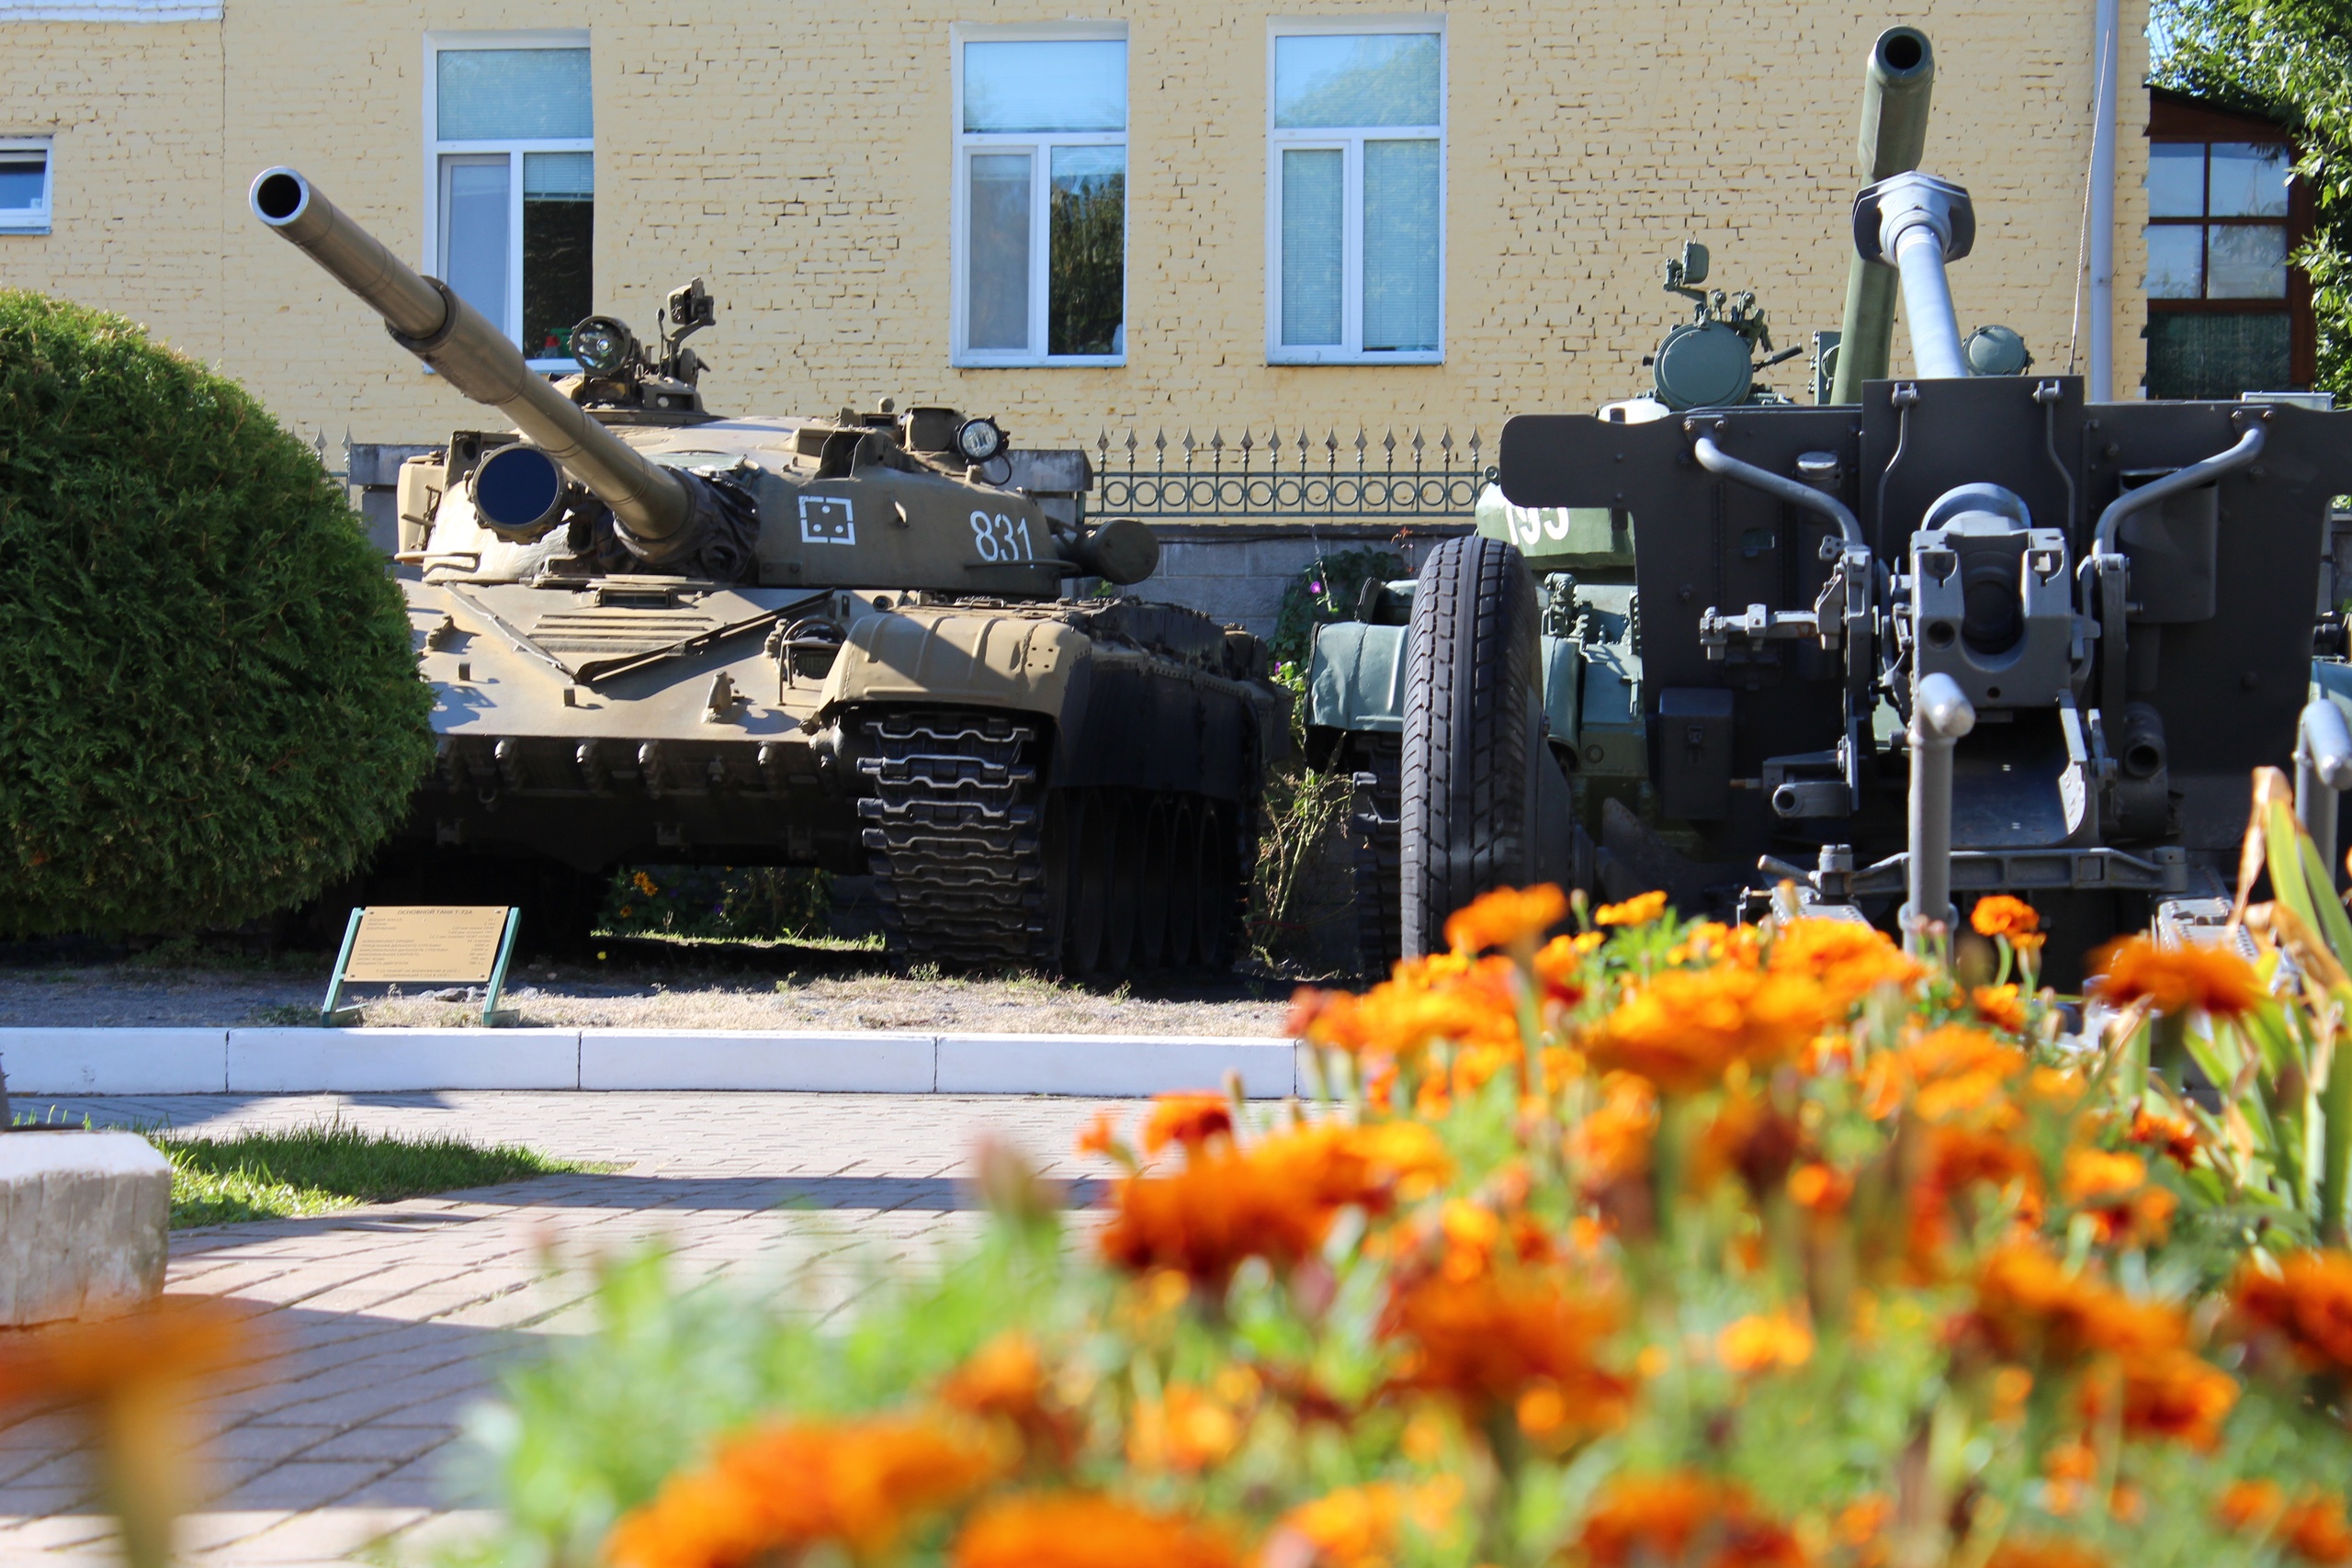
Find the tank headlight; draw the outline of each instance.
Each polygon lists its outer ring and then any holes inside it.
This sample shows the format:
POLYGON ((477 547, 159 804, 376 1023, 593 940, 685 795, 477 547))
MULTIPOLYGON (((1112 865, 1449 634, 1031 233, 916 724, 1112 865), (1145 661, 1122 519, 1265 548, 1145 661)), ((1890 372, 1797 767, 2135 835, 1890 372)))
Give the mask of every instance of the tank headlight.
POLYGON ((601 377, 616 376, 626 371, 638 354, 638 344, 629 328, 617 319, 606 316, 591 316, 579 322, 571 333, 571 353, 587 374, 601 377))
POLYGON ((1005 435, 993 420, 982 416, 964 421, 956 433, 956 449, 970 464, 977 465, 988 462, 1001 453, 1005 446, 1005 435))
POLYGON ((560 468, 548 452, 525 441, 495 447, 480 460, 473 471, 469 486, 478 519, 496 535, 512 542, 529 542, 545 534, 562 516, 566 484, 560 468))

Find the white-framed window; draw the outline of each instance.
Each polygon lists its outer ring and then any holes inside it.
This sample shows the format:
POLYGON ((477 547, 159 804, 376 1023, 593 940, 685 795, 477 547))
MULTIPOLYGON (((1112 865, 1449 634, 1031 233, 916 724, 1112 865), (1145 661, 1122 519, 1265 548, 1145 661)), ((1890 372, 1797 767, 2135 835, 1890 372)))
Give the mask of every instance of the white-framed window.
POLYGON ((1269 36, 1268 359, 1272 363, 1437 363, 1442 360, 1445 182, 1445 64, 1442 18, 1348 18, 1274 22, 1269 36))
POLYGON ((1125 355, 1127 47, 1125 24, 1067 24, 1049 27, 955 28, 951 33, 956 133, 954 152, 952 362, 961 367, 1123 365, 1125 355))
POLYGON ((46 233, 51 231, 53 147, 50 137, 0 137, 0 233, 46 233))
POLYGON ((571 371, 570 329, 593 311, 594 152, 589 39, 585 30, 425 35, 426 268, 518 343, 535 369, 571 371))

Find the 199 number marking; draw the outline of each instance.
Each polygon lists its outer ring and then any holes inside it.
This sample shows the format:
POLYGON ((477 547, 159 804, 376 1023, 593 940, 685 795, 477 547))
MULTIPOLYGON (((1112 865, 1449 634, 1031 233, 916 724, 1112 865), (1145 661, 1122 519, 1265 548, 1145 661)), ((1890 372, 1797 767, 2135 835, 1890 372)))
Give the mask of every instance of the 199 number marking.
POLYGON ((992 514, 974 510, 969 518, 977 550, 983 561, 993 564, 1030 561, 1035 559, 1026 519, 1013 520, 1003 514, 992 514))

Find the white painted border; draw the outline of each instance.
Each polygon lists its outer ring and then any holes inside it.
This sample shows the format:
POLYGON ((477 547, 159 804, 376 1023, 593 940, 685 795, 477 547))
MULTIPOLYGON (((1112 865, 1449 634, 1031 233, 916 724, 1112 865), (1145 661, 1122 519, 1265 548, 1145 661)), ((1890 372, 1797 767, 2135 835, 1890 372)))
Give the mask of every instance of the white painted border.
POLYGON ((422 1092, 445 1089, 1020 1094, 1125 1098, 1186 1089, 1219 1089, 1228 1071, 1239 1073, 1249 1098, 1275 1100, 1299 1091, 1306 1078, 1301 1048, 1286 1039, 1253 1037, 1074 1036, 1051 1034, 503 1029, 330 1029, 0 1028, 0 1065, 13 1094, 30 1102, 46 1097, 213 1093, 422 1092))
POLYGON ((1266 351, 1268 365, 1431 365, 1443 363, 1445 355, 1450 178, 1450 39, 1446 16, 1442 14, 1273 18, 1269 20, 1264 56, 1264 130, 1267 152, 1265 259, 1266 351), (1426 140, 1432 130, 1440 144, 1438 346, 1435 350, 1366 352, 1362 347, 1362 153, 1366 140, 1426 140), (1374 34, 1378 33, 1434 33, 1440 44, 1440 119, 1434 127, 1332 128, 1277 128, 1274 123, 1275 40, 1285 36, 1374 34), (1342 344, 1335 347, 1287 347, 1281 343, 1281 155, 1285 148, 1333 148, 1343 150, 1342 344))

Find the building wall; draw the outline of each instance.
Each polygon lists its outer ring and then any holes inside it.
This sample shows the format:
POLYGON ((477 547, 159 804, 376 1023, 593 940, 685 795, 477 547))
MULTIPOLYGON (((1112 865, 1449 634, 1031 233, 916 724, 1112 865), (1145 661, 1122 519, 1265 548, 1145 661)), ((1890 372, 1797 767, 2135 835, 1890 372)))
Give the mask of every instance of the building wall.
MULTIPOLYGON (((1837 321, 1846 265, 1859 62, 1880 26, 1910 20, 1937 41, 1939 72, 1926 166, 1971 187, 1980 215, 1976 253, 1953 269, 1964 327, 1997 319, 2022 330, 2045 370, 2067 366, 2082 215, 2093 62, 2090 0, 1934 0, 1901 16, 1817 0, 1760 0, 1736 16, 1694 3, 1607 6, 1573 0, 1456 0, 1447 14, 1449 130, 1446 363, 1429 367, 1269 367, 1265 362, 1265 42, 1269 17, 1348 14, 1335 0, 1232 0, 1213 8, 1160 0, 1091 0, 1082 15, 1130 23, 1128 364, 1119 368, 954 369, 949 367, 950 24, 1052 20, 1069 0, 886 0, 850 9, 634 0, 589 7, 538 0, 228 0, 220 22, 118 26, 0 19, 0 132, 56 134, 56 226, 48 238, 0 236, 0 280, 121 310, 245 381, 305 433, 389 442, 429 440, 466 418, 451 395, 386 342, 377 322, 244 212, 245 183, 266 164, 290 162, 411 260, 423 249, 424 32, 592 26, 596 102, 598 305, 649 329, 662 293, 698 272, 722 301, 719 326, 699 338, 713 406, 747 411, 820 411, 887 395, 995 412, 1027 444, 1090 443, 1100 430, 1370 427, 1494 428, 1510 412, 1585 408, 1638 386, 1641 357, 1683 307, 1657 288, 1662 259, 1687 237, 1713 249, 1716 286, 1757 290, 1785 348, 1837 321)), ((2126 0, 2120 107, 2115 386, 2130 396, 2141 379, 2145 0, 2126 0)), ((1784 389, 1803 382, 1801 360, 1776 373, 1784 389)))

